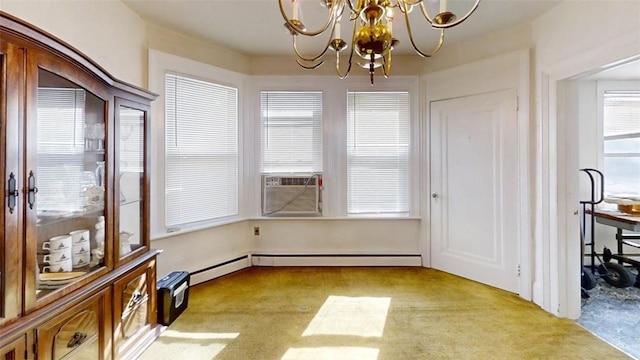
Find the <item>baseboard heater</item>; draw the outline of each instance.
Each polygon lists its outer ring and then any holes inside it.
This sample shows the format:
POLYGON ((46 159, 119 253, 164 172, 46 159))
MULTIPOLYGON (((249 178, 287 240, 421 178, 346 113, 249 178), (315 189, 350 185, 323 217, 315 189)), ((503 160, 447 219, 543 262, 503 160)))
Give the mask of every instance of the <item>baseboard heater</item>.
POLYGON ((421 255, 417 254, 253 254, 251 257, 251 265, 254 266, 422 266, 422 260, 421 255))
POLYGON ((251 260, 249 255, 245 255, 214 265, 190 273, 191 277, 191 285, 193 285, 208 281, 234 272, 246 268, 251 267, 251 260))

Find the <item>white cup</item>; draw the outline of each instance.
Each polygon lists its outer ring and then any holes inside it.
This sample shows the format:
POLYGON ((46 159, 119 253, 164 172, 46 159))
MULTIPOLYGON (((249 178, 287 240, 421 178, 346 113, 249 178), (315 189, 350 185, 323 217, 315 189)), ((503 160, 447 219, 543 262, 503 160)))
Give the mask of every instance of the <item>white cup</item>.
POLYGON ((50 250, 49 251, 49 255, 52 255, 48 258, 51 259, 59 259, 64 257, 67 258, 71 258, 72 256, 72 250, 71 246, 66 248, 50 250))
POLYGON ((90 261, 90 247, 88 241, 84 246, 74 247, 72 256, 73 268, 78 268, 83 267, 88 265, 90 261))
POLYGON ((67 261, 72 258, 66 253, 64 252, 53 252, 51 253, 43 256, 43 262, 50 265, 56 264, 67 261))
POLYGON ((74 247, 84 245, 85 243, 89 243, 90 237, 90 233, 88 229, 83 229, 79 230, 76 230, 69 233, 72 239, 72 246, 74 247))
POLYGON ((51 252, 58 251, 71 248, 71 243, 72 239, 70 235, 63 235, 50 238, 49 241, 44 242, 42 248, 43 250, 47 250, 51 252))
POLYGON ((72 271, 72 263, 71 259, 64 261, 51 263, 51 264, 42 268, 42 272, 44 273, 63 272, 68 272, 72 271))

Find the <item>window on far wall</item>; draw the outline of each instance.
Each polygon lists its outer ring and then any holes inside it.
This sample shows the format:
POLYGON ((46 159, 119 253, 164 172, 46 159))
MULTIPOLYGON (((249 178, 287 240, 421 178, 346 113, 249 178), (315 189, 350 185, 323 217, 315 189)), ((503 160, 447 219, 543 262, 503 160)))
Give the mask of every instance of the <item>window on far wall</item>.
POLYGON ((82 186, 84 163, 84 156, 85 108, 86 94, 84 90, 72 88, 48 88, 40 87, 37 94, 38 107, 37 116, 37 151, 38 155, 37 172, 41 180, 38 184, 38 211, 61 211, 68 212, 81 211, 83 207, 82 186))
POLYGON ((167 227, 174 227, 237 215, 238 207, 238 89, 199 79, 167 73, 165 77, 166 98, 165 103, 165 210, 167 227))
POLYGON ((347 145, 347 214, 408 214, 410 210, 409 191, 409 170, 410 120, 409 92, 353 92, 348 92, 347 126, 348 130, 347 145))
POLYGON ((604 114, 603 123, 604 157, 605 191, 608 194, 620 195, 625 194, 640 196, 640 91, 604 91, 604 114))
POLYGON ((322 92, 316 91, 261 91, 261 173, 322 173, 323 162, 322 149, 323 118, 322 105, 322 92))

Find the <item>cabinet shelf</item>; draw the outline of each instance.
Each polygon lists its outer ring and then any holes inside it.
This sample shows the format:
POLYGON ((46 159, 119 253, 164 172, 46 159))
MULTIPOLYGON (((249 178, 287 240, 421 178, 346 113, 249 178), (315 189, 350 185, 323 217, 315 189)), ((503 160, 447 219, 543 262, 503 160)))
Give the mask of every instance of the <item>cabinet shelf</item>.
POLYGON ((121 207, 122 206, 134 204, 138 204, 143 201, 140 199, 134 199, 130 200, 126 199, 128 200, 122 201, 120 203, 121 207))
POLYGON ((86 207, 83 211, 69 212, 56 211, 46 212, 42 212, 38 214, 38 218, 37 223, 38 227, 49 225, 78 218, 85 217, 96 217, 101 215, 104 211, 104 207, 100 206, 96 206, 94 207, 86 207))

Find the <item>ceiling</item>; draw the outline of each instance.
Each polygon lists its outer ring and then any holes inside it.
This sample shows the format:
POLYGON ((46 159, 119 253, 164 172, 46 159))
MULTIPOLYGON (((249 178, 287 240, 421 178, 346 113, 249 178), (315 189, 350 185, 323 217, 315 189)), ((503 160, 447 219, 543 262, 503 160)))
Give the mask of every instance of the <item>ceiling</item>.
MULTIPOLYGON (((145 20, 186 35, 250 56, 292 56, 292 44, 291 37, 284 27, 277 0, 122 0, 125 4, 145 20)), ((482 0, 475 13, 462 24, 445 32, 445 45, 477 37, 524 22, 529 22, 548 11, 563 0, 482 0)), ((438 32, 427 26, 419 11, 412 11, 411 22, 415 40, 424 51, 428 51, 436 44, 438 32)), ((320 0, 301 0, 302 19, 308 29, 318 28, 324 23, 326 16, 326 9, 320 6, 320 0)), ((414 54, 402 18, 397 14, 393 29, 394 36, 400 40, 400 44, 394 48, 394 54, 414 54)), ((306 54, 313 55, 327 42, 327 38, 322 35, 315 38, 301 38, 299 42, 300 50, 306 54)), ((471 4, 471 0, 448 0, 449 6, 459 6, 463 9, 471 4)), ((351 28, 342 22, 342 37, 347 38, 351 28)), ((461 14, 464 10, 455 13, 461 14)))
POLYGON ((632 60, 624 61, 619 64, 602 69, 597 69, 588 74, 578 76, 578 78, 585 80, 640 80, 640 60, 636 59, 632 60))

